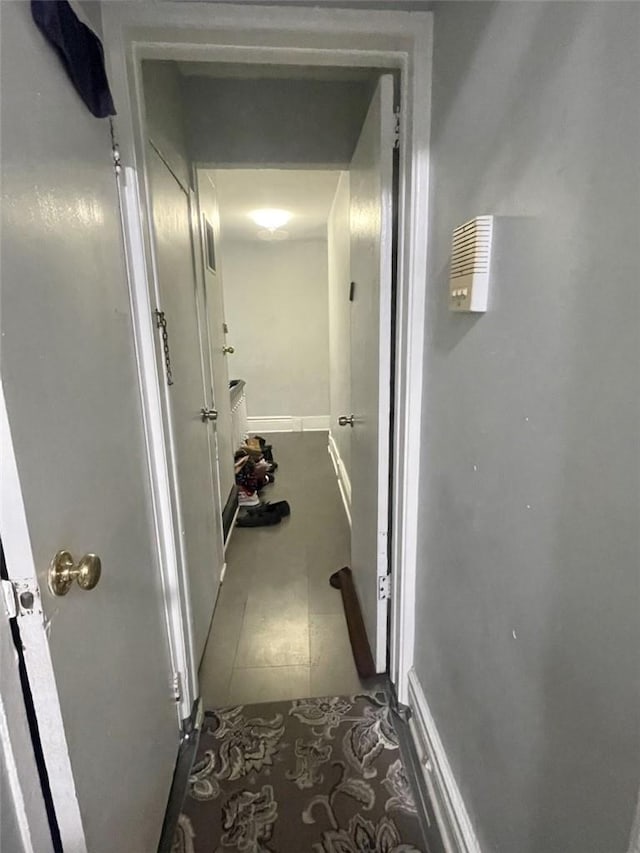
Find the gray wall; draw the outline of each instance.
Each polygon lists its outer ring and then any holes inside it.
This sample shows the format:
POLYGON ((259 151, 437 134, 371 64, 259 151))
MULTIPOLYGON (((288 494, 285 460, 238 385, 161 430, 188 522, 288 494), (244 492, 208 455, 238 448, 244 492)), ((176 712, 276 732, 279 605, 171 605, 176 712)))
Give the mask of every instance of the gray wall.
POLYGON ((102 39, 102 14, 100 2, 96 0, 76 0, 70 4, 80 19, 85 23, 102 39))
POLYGON ((248 415, 252 417, 286 416, 301 417, 327 416, 329 411, 329 343, 328 320, 327 245, 325 240, 294 240, 281 242, 243 241, 224 241, 224 217, 222 246, 225 313, 229 328, 228 340, 235 348, 235 354, 229 356, 229 372, 232 378, 245 378, 248 415))
POLYGON ((350 161, 370 99, 371 83, 367 81, 288 80, 284 79, 232 79, 186 76, 182 83, 191 154, 194 162, 215 165, 290 165, 303 164, 307 167, 315 165, 347 166, 350 161))
POLYGON ((640 394, 640 272, 638 244, 640 212, 640 6, 622 3, 446 3, 436 4, 433 103, 433 183, 422 469, 422 506, 415 665, 485 853, 622 853, 626 851, 640 780, 640 708, 638 655, 640 648, 640 394), (447 309, 448 255, 452 228, 476 214, 500 214, 497 267, 489 313, 478 318, 452 314, 447 309))
POLYGON ((146 123, 148 137, 177 178, 187 187, 192 185, 191 163, 188 150, 181 79, 176 63, 171 61, 144 61, 142 65, 146 123))

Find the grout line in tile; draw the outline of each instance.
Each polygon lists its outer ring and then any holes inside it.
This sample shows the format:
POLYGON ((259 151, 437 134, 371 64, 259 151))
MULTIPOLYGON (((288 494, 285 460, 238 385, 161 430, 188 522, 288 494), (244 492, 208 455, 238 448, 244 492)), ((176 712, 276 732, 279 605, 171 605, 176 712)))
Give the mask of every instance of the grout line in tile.
POLYGON ((238 653, 246 616, 246 606, 247 600, 246 598, 242 610, 242 614, 240 620, 240 627, 238 632, 233 655, 232 668, 231 666, 232 672, 235 668, 235 663, 237 659, 238 653))

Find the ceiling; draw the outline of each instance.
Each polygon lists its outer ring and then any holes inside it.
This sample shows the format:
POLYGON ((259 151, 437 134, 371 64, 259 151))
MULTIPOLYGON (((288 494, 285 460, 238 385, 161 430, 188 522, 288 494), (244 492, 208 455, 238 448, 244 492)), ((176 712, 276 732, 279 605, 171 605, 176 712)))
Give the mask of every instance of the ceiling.
POLYGON ((231 169, 212 171, 208 173, 216 188, 220 213, 222 235, 223 239, 259 241, 257 233, 260 229, 248 216, 251 211, 263 208, 275 208, 287 210, 292 214, 291 220, 282 228, 288 232, 288 240, 296 240, 325 238, 328 217, 335 193, 340 172, 320 170, 231 169))

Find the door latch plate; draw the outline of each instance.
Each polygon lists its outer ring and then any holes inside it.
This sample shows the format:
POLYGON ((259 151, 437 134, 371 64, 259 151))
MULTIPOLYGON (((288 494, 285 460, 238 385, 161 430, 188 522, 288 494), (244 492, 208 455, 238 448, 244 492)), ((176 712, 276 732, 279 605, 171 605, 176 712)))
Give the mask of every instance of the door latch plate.
POLYGON ((2 580, 2 597, 8 618, 31 616, 42 612, 38 582, 25 579, 17 581, 2 580))

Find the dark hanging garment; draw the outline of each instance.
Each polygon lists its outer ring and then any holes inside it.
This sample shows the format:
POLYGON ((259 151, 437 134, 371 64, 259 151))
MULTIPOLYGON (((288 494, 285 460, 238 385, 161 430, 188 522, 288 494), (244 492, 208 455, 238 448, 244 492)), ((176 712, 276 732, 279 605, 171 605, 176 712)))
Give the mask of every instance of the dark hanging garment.
POLYGON ((57 52, 73 85, 92 114, 100 119, 116 114, 106 74, 103 48, 99 39, 76 15, 67 0, 31 0, 32 17, 38 28, 57 52))

